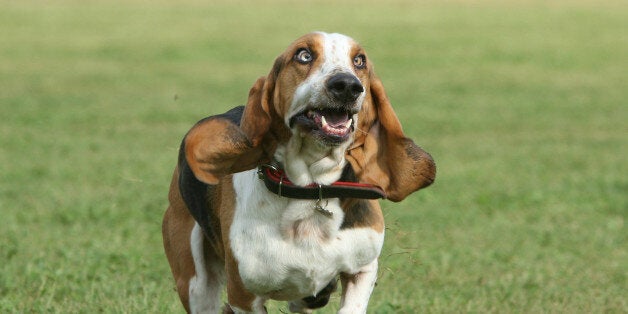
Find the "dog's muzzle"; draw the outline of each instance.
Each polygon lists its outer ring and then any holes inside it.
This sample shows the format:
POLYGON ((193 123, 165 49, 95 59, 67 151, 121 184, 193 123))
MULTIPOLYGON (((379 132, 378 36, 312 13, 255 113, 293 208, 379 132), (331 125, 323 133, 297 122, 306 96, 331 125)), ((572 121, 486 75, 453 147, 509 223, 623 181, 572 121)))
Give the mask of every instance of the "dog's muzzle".
POLYGON ((331 76, 324 84, 325 92, 328 96, 320 103, 313 103, 303 110, 290 118, 289 123, 290 128, 297 126, 328 145, 334 145, 342 143, 350 139, 355 127, 354 115, 357 114, 361 107, 358 100, 365 90, 362 84, 357 77, 349 73, 338 73, 331 76))

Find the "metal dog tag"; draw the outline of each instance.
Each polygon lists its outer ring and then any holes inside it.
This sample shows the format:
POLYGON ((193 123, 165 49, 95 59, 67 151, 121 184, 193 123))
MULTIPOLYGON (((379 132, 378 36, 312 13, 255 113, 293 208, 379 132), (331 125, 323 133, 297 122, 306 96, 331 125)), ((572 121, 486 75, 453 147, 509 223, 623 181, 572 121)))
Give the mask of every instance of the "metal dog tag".
POLYGON ((315 210, 327 217, 329 218, 333 216, 333 212, 330 211, 326 209, 326 208, 328 204, 328 200, 326 200, 325 206, 322 206, 323 194, 322 189, 322 185, 318 183, 319 193, 319 198, 315 206, 315 210))
POLYGON ((326 207, 328 202, 327 201, 324 208, 322 205, 322 200, 318 200, 315 206, 315 210, 327 217, 331 217, 333 216, 333 212, 330 211, 325 208, 326 207))

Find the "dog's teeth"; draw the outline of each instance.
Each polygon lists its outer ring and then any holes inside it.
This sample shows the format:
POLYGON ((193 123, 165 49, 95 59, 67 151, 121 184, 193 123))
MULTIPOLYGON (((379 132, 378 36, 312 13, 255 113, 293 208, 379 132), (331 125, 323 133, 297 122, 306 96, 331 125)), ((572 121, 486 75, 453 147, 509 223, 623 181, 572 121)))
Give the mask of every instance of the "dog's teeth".
POLYGON ((353 123, 352 119, 349 119, 345 125, 344 127, 347 128, 349 128, 352 124, 353 123))
POLYGON ((328 124, 325 118, 325 116, 321 116, 321 120, 323 128, 324 126, 325 128, 328 124))

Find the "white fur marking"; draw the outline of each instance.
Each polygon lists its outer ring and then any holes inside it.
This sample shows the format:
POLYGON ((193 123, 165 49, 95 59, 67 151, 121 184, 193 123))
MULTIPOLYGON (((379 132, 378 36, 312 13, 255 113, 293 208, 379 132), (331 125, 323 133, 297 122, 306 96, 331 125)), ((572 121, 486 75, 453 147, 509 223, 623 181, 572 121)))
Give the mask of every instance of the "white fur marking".
POLYGON ((292 136, 286 146, 280 145, 275 154, 275 159, 284 164, 285 170, 288 177, 292 182, 298 185, 303 186, 313 183, 326 184, 330 184, 338 180, 346 163, 344 156, 344 152, 352 142, 348 141, 336 147, 322 147, 315 139, 308 137, 292 136))
POLYGON ((222 289, 222 282, 224 279, 219 275, 223 272, 217 269, 219 267, 211 267, 214 273, 214 277, 209 277, 206 268, 206 263, 203 251, 203 246, 204 234, 197 222, 194 227, 191 233, 191 248, 195 269, 196 275, 190 279, 189 286, 189 305, 191 313, 218 313, 221 307, 220 296, 222 289))

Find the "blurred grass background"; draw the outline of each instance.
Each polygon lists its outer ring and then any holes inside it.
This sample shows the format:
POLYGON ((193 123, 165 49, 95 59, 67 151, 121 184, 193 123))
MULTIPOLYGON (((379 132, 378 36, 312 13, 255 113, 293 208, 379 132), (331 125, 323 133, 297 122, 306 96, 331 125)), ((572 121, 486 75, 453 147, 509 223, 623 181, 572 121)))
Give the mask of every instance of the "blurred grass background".
MULTIPOLYGON (((347 33, 365 46, 409 136, 434 156, 438 166, 437 184, 398 204, 383 202, 387 221, 387 240, 380 261, 380 277, 370 303, 369 313, 466 312, 498 312, 627 313, 628 253, 625 221, 628 211, 628 2, 622 1, 369 1, 176 1, 0 1, 0 312, 107 313, 165 313, 182 312, 161 244, 160 223, 180 139, 196 120, 244 103, 252 82, 269 71, 275 57, 296 37, 314 30, 347 33)), ((338 305, 338 296, 321 313, 331 313, 338 305)), ((285 304, 270 303, 271 312, 285 311, 285 304)))

